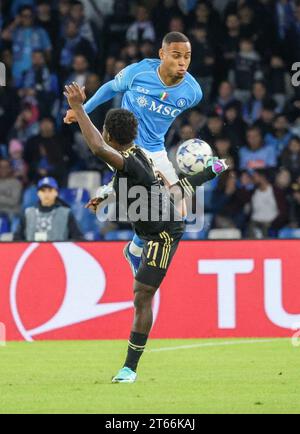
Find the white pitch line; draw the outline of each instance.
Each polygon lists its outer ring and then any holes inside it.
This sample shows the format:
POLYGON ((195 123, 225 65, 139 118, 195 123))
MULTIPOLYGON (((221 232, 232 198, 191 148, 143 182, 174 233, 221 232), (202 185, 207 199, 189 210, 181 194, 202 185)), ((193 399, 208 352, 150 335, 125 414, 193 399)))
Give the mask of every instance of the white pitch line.
POLYGON ((285 338, 275 339, 277 338, 273 339, 269 339, 251 340, 231 341, 217 342, 211 342, 195 344, 172 347, 156 348, 157 349, 146 350, 146 352, 150 353, 154 352, 173 351, 185 349, 201 348, 208 347, 234 346, 237 345, 246 345, 277 342, 281 342, 286 339, 285 338))

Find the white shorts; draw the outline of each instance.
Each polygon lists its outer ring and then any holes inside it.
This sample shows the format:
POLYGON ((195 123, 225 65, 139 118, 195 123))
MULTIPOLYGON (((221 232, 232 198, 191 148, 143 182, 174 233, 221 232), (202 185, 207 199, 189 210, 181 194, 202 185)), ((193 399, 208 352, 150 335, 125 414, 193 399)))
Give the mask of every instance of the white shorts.
POLYGON ((142 149, 148 157, 148 158, 152 160, 154 165, 155 169, 161 173, 170 185, 172 185, 176 184, 179 180, 174 167, 170 160, 169 160, 167 152, 164 149, 163 151, 151 152, 147 150, 142 148, 142 149))

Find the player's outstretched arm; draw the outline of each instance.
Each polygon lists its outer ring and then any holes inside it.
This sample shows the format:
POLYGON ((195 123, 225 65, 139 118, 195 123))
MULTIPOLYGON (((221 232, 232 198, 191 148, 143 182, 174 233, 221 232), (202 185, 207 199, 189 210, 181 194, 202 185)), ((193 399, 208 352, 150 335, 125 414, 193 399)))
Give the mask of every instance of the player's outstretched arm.
POLYGON ((83 135, 92 153, 117 170, 123 170, 124 166, 124 160, 121 154, 114 149, 105 142, 100 132, 94 125, 85 111, 83 106, 84 100, 84 89, 80 87, 77 83, 72 83, 74 84, 65 87, 64 95, 67 97, 69 105, 75 114, 83 135))
MULTIPOLYGON (((114 88, 114 82, 113 80, 107 83, 102 86, 99 89, 95 94, 84 106, 85 111, 89 114, 95 110, 99 106, 110 100, 115 97, 118 92, 114 88)), ((70 124, 77 122, 77 120, 74 112, 71 108, 67 113, 63 123, 70 124)))
POLYGON ((94 96, 89 99, 84 106, 85 111, 89 114, 94 111, 97 107, 112 99, 116 96, 118 92, 115 89, 114 84, 114 80, 113 80, 106 83, 102 86, 99 89, 94 95, 94 96))

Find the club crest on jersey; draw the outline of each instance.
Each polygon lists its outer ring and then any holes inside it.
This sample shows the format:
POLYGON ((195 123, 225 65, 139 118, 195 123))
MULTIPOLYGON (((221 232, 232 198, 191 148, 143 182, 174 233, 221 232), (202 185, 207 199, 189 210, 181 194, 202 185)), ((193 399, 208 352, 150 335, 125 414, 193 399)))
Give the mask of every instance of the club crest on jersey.
POLYGON ((176 107, 183 108, 187 105, 187 100, 184 98, 180 98, 180 100, 179 98, 176 104, 178 106, 176 107))

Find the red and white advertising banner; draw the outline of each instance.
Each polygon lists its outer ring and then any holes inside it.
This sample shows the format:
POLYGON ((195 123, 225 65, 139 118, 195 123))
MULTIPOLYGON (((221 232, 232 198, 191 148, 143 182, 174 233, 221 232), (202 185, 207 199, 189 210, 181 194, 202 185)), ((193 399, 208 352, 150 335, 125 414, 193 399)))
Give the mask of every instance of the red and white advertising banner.
MULTIPOLYGON (((300 328, 300 241, 283 241, 244 241, 182 242, 154 303, 154 322, 151 338, 265 337, 287 337, 293 334, 292 330, 300 328)), ((0 323, 5 324, 7 340, 20 340, 127 339, 133 318, 133 279, 129 267, 122 254, 124 243, 105 243, 0 244, 0 323)))

